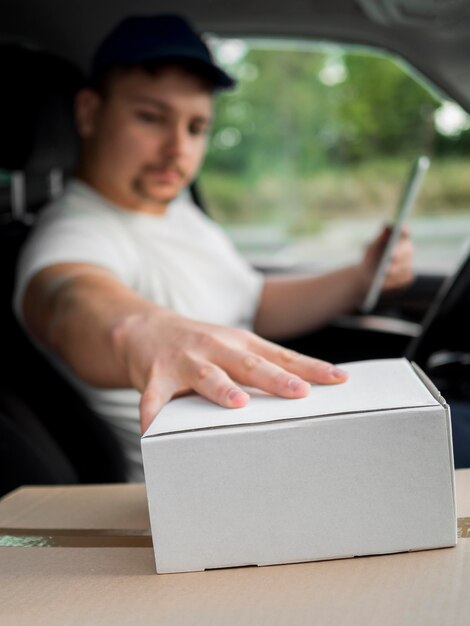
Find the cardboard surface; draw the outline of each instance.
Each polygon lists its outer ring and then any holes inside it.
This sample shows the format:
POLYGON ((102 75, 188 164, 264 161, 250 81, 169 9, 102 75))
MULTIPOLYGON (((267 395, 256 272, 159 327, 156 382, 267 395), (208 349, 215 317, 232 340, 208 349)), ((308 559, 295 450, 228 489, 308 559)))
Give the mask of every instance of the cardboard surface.
MULTIPOLYGON (((457 547, 423 552, 269 567, 230 569, 200 573, 155 576, 153 552, 151 548, 0 548, 0 623, 12 626, 122 625, 197 626, 212 624, 234 626, 268 624, 276 626, 299 626, 317 624, 327 626, 468 626, 470 609, 467 578, 470 574, 470 539, 459 539, 457 547)), ((108 487, 27 488, 17 491, 0 502, 0 524, 1 528, 34 527, 33 520, 48 528, 77 528, 74 519, 88 529, 125 528, 144 531, 148 516, 144 486, 124 485, 108 487)), ((470 517, 470 469, 456 472, 458 517, 470 517)))
POLYGON ((309 397, 299 400, 282 400, 262 394, 252 398, 248 407, 236 411, 220 408, 199 397, 186 397, 169 404, 141 441, 158 573, 179 572, 234 566, 279 564, 434 548, 455 545, 456 533, 452 450, 448 409, 436 389, 405 358, 351 363, 344 367, 351 373, 347 384, 335 386, 313 386, 309 397))
POLYGON ((150 525, 144 484, 117 485, 104 485, 41 487, 27 487, 16 490, 0 500, 0 528, 32 528, 95 529, 115 530, 119 529, 148 531, 150 525))

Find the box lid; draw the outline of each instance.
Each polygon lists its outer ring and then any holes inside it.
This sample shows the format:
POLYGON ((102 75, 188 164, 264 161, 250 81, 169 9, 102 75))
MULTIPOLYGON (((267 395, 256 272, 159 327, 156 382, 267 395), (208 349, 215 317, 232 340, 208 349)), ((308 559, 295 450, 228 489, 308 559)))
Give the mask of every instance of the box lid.
POLYGON ((143 436, 145 438, 187 431, 281 421, 289 419, 331 417, 366 412, 430 406, 439 406, 441 399, 439 393, 409 361, 403 358, 372 360, 341 364, 341 368, 348 372, 349 378, 345 383, 338 385, 312 385, 309 396, 298 399, 285 399, 272 396, 258 390, 250 390, 251 398, 247 406, 237 409, 226 409, 214 404, 202 397, 195 394, 174 400, 164 407, 143 436))

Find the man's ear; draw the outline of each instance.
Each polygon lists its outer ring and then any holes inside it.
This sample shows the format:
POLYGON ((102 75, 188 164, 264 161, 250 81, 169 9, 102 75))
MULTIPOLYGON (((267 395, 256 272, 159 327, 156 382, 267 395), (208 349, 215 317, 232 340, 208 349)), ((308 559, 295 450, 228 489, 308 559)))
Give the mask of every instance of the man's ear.
POLYGON ((86 139, 91 138, 95 133, 97 125, 97 120, 102 104, 102 100, 99 94, 93 90, 88 88, 84 88, 79 91, 75 98, 75 114, 78 131, 81 138, 86 139))

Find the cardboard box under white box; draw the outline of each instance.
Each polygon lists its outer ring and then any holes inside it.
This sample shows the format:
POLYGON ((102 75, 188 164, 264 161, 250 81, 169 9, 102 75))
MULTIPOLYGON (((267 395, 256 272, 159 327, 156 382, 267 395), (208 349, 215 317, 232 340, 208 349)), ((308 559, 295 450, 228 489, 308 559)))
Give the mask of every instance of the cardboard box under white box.
POLYGON ((233 410, 221 408, 196 395, 173 400, 158 416, 141 439, 151 524, 158 573, 191 571, 234 566, 279 564, 446 547, 456 545, 456 517, 453 460, 449 407, 422 372, 403 358, 342 364, 350 375, 346 384, 331 386, 313 385, 309 397, 296 400, 275 398, 258 391, 245 408, 233 410))

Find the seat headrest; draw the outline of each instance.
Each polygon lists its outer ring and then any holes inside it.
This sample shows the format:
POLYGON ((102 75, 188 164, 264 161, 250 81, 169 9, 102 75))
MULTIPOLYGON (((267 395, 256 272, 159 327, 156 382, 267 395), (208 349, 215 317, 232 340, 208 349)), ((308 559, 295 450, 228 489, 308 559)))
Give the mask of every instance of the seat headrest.
POLYGON ((83 84, 83 75, 73 64, 48 52, 27 47, 14 43, 0 43, 0 79, 2 83, 2 96, 0 100, 0 168, 7 170, 21 170, 35 173, 47 172, 54 168, 69 172, 75 163, 78 145, 78 139, 74 121, 73 104, 74 95, 83 84))

